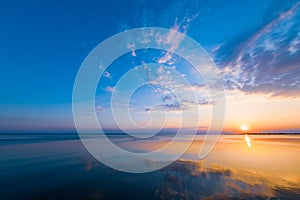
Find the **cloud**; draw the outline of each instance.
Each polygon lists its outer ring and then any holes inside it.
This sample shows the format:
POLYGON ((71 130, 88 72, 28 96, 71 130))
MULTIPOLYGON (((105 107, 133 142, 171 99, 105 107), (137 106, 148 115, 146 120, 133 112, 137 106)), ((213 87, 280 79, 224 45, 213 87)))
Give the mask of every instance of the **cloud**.
POLYGON ((181 104, 177 102, 173 103, 171 103, 165 104, 157 105, 150 107, 145 108, 145 110, 146 112, 151 111, 161 111, 163 110, 167 112, 174 111, 180 111, 187 110, 187 107, 183 104, 181 104))
POLYGON ((132 43, 128 43, 127 46, 127 48, 131 50, 131 54, 134 58, 135 57, 137 56, 135 50, 135 45, 132 43))
POLYGON ((113 78, 112 77, 111 75, 108 71, 104 71, 103 74, 103 76, 109 79, 113 78))
POLYGON ((95 111, 98 113, 102 113, 106 110, 104 108, 99 105, 95 106, 95 111))
MULTIPOLYGON (((160 102, 154 101, 153 106, 139 107, 139 111, 145 112, 152 111, 165 111, 169 112, 174 111, 193 110, 199 106, 209 106, 213 105, 210 92, 206 86, 198 81, 197 84, 193 84, 187 85, 182 81, 182 77, 180 73, 178 74, 174 73, 175 67, 170 67, 161 66, 157 68, 150 68, 146 67, 145 69, 148 70, 147 75, 147 79, 149 84, 153 86, 152 93, 159 98, 160 98, 160 102)), ((190 80, 185 80, 188 82, 190 80)))
POLYGON ((102 64, 100 64, 99 67, 100 71, 103 71, 103 72, 102 76, 109 79, 113 79, 112 78, 111 74, 107 71, 104 71, 105 70, 105 66, 102 64))
POLYGON ((172 57, 171 53, 168 52, 163 55, 165 56, 163 56, 158 59, 158 63, 163 64, 163 63, 167 63, 168 62, 170 64, 174 63, 169 61, 171 61, 172 57))
POLYGON ((135 57, 137 56, 135 50, 132 50, 131 54, 134 58, 135 57))
POLYGON ((222 45, 215 48, 215 60, 224 78, 224 84, 227 89, 238 90, 248 93, 262 93, 274 97, 278 96, 287 97, 300 97, 300 51, 298 51, 300 44, 300 1, 285 11, 278 13, 273 19, 269 20, 265 19, 260 27, 253 31, 245 34, 239 35, 234 39, 222 45))
POLYGON ((186 33, 191 21, 195 19, 198 15, 198 14, 195 15, 191 17, 184 17, 184 18, 180 23, 178 19, 179 18, 176 18, 174 24, 170 29, 169 33, 165 36, 160 35, 156 35, 156 42, 159 47, 162 43, 165 45, 169 45, 168 51, 163 54, 159 59, 158 57, 158 63, 171 65, 174 64, 175 60, 174 56, 172 52, 176 51, 185 37, 186 33), (174 30, 182 33, 182 35, 175 34, 174 30))
POLYGON ((105 89, 105 91, 113 93, 111 92, 114 92, 115 88, 110 86, 107 86, 105 89))

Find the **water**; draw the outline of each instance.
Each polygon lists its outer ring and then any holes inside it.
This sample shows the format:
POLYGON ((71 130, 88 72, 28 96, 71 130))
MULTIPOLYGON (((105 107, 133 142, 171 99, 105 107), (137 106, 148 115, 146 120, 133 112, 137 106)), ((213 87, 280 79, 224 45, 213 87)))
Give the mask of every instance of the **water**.
MULTIPOLYGON (((251 148, 248 147, 243 135, 236 136, 230 135, 222 136, 210 155, 202 161, 196 157, 203 137, 200 135, 183 157, 178 161, 163 169, 154 172, 142 174, 131 174, 116 171, 103 165, 93 158, 85 149, 76 135, 66 134, 47 135, 33 134, 27 135, 0 135, 0 199, 300 199, 300 136, 296 135, 250 135, 251 143, 251 148)), ((126 139, 122 136, 114 136, 115 143, 133 151, 149 151, 164 145, 168 140, 164 138, 159 138, 155 140, 139 142, 131 139, 126 139)), ((179 146, 190 139, 177 140, 179 146)))

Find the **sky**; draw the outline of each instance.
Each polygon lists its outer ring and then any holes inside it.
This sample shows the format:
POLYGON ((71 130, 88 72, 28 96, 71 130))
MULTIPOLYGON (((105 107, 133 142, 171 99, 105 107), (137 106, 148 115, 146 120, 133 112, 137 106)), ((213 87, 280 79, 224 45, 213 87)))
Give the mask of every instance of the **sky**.
MULTIPOLYGON (((120 32, 140 27, 160 27, 178 31, 192 38, 202 46, 217 66, 219 74, 223 77, 226 99, 226 106, 224 132, 240 132, 240 126, 248 126, 250 132, 300 132, 300 5, 299 1, 282 0, 244 1, 190 1, 186 0, 170 1, 142 1, 137 0, 125 1, 55 1, 12 1, 2 2, 0 8, 0 64, 1 68, 0 79, 0 132, 59 132, 75 130, 72 112, 72 99, 73 85, 78 71, 85 58, 99 43, 120 32)), ((150 130, 159 128, 164 114, 168 117, 164 127, 171 130, 180 128, 180 112, 189 112, 200 106, 200 118, 199 131, 205 131, 210 125, 213 102, 203 80, 188 62, 177 55, 157 50, 137 50, 128 42, 131 52, 116 59, 106 70, 98 84, 95 96, 95 111, 87 111, 86 115, 95 112, 102 127, 108 130, 118 129, 112 115, 110 102, 112 95, 116 90, 116 85, 121 76, 138 66, 155 62, 159 64, 151 75, 147 75, 150 82, 134 92, 127 106, 133 119, 139 127, 145 127, 150 130), (196 100, 190 98, 186 87, 181 88, 166 75, 172 70, 182 74, 190 83, 197 96, 196 100), (185 97, 184 101, 179 101, 170 89, 172 86, 185 97), (149 119, 149 113, 156 117, 149 119)), ((128 130, 140 129, 129 125, 128 130)), ((87 130, 95 129, 87 123, 87 130)), ((184 128, 189 129, 192 124, 187 123, 184 128)), ((180 43, 180 39, 173 38, 175 43, 180 43)), ((194 119, 187 116, 192 123, 194 119)))

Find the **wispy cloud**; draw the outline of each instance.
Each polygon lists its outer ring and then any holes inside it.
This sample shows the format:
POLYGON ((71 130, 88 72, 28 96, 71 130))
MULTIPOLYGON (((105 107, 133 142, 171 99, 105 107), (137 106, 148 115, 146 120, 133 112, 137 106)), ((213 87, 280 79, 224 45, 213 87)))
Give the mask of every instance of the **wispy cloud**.
POLYGON ((169 45, 167 52, 166 52, 158 59, 158 63, 164 64, 166 63, 170 65, 174 64, 175 61, 174 56, 172 52, 176 51, 183 40, 184 39, 191 21, 195 19, 198 15, 198 13, 193 16, 189 17, 184 17, 184 18, 180 23, 178 19, 179 18, 176 18, 174 24, 170 29, 169 33, 166 36, 156 35, 156 42, 159 47, 162 43, 165 45, 169 45), (174 30, 182 33, 182 35, 175 34, 174 30))
POLYGON ((159 66, 155 72, 150 68, 146 68, 148 71, 148 77, 147 77, 149 84, 155 86, 154 93, 158 95, 161 99, 162 104, 157 104, 150 108, 148 107, 145 108, 145 111, 154 110, 177 111, 194 109, 197 106, 211 106, 212 104, 211 96, 209 91, 205 84, 193 84, 187 85, 180 81, 181 79, 185 79, 185 77, 177 77, 183 75, 179 74, 175 74, 171 72, 176 68, 169 67, 159 66))
POLYGON ((253 33, 243 40, 232 40, 216 48, 215 59, 224 77, 225 85, 227 89, 241 90, 247 93, 263 93, 272 96, 299 97, 300 93, 300 80, 299 76, 300 72, 300 51, 298 51, 300 44, 300 10, 299 12, 300 3, 299 2, 287 10, 280 13, 273 19, 266 22, 258 29, 252 32, 253 33))
POLYGON ((107 86, 105 89, 105 91, 113 93, 111 92, 114 92, 115 88, 110 86, 107 86))

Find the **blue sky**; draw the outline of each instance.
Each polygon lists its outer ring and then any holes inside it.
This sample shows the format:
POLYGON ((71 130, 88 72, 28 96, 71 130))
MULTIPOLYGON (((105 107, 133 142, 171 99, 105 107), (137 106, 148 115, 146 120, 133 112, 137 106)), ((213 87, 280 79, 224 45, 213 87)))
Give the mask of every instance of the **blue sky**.
MULTIPOLYGON (((1 71, 0 78, 0 131, 49 131, 74 130, 72 115, 72 90, 76 74, 81 64, 90 51, 101 42, 113 35, 126 30, 147 26, 171 28, 186 34, 202 45, 217 65, 224 79, 224 83, 229 102, 233 104, 241 102, 237 96, 241 96, 245 99, 259 98, 264 97, 264 102, 259 101, 256 105, 269 102, 282 104, 295 106, 299 110, 300 106, 294 101, 299 101, 300 81, 300 5, 298 1, 273 1, 269 0, 257 1, 139 1, 112 1, 107 2, 101 1, 51 1, 47 2, 35 1, 18 1, 2 2, 0 8, 0 41, 1 45, 0 52, 1 71)), ((128 55, 116 60, 108 70, 107 77, 102 78, 97 91, 95 108, 99 110, 100 122, 104 111, 109 109, 109 98, 119 77, 125 72, 147 60, 146 52, 137 52, 135 56, 128 55)), ((132 100, 135 106, 147 111, 150 104, 176 109, 176 102, 164 102, 164 100, 171 100, 169 96, 155 96, 156 88, 149 87, 136 93, 132 100), (152 96, 145 98, 149 91, 154 91, 152 96), (144 99, 152 99, 147 104, 144 99)), ((176 59, 176 66, 180 73, 186 74, 188 79, 195 85, 201 85, 199 77, 193 77, 193 69, 182 60, 176 59)), ((271 130, 300 130, 299 124, 293 121, 271 130)), ((114 128, 114 123, 108 120, 101 122, 108 128, 114 128)), ((159 58, 163 53, 154 51, 149 53, 153 57, 159 58)), ((234 123, 234 117, 229 113, 230 124, 234 123)), ((287 109, 283 114, 289 114, 295 107, 287 109)), ((291 113, 292 118, 298 115, 291 113)), ((269 109, 264 112, 269 114, 269 109)), ((232 108, 233 112, 238 108, 232 108)))

